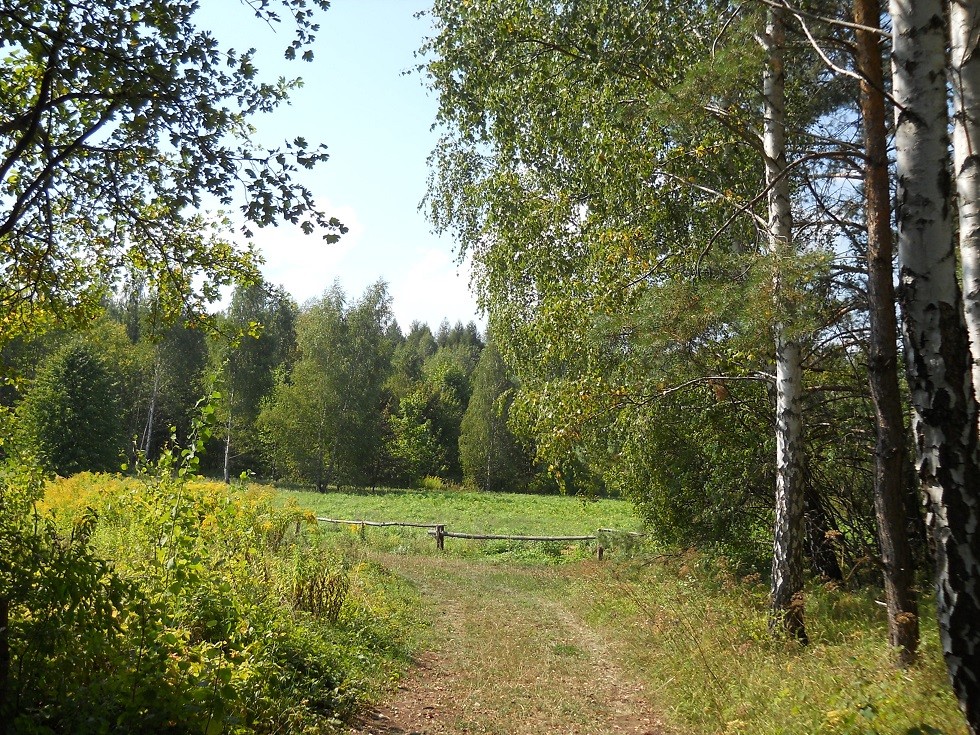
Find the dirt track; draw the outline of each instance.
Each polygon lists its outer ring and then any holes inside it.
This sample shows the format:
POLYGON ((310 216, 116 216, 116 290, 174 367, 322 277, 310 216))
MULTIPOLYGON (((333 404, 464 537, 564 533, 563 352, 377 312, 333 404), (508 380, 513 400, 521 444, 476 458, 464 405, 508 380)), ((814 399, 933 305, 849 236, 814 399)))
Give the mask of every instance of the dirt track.
POLYGON ((383 563, 415 583, 433 607, 432 649, 423 653, 391 699, 364 715, 349 732, 353 735, 418 735, 538 733, 552 735, 665 735, 666 731, 640 685, 624 672, 611 645, 583 621, 582 613, 574 608, 564 568, 498 566, 451 558, 386 557, 383 563))

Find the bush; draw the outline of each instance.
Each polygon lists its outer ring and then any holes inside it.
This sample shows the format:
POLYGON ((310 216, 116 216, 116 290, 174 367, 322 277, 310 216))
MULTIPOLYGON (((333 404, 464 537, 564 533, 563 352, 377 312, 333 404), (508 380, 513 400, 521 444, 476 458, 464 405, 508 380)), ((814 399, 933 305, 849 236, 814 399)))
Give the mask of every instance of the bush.
MULTIPOLYGON (((365 588, 358 569, 330 552, 313 516, 293 504, 281 505, 271 493, 189 480, 195 451, 177 453, 166 452, 158 466, 144 468, 137 478, 85 474, 51 483, 38 515, 19 584, 5 586, 11 596, 9 641, 12 667, 0 716, 13 732, 93 733, 97 732, 326 733, 392 675, 404 655, 394 617, 366 622, 364 592, 351 601, 352 587, 365 588)), ((399 607, 380 587, 371 588, 370 605, 399 607)))

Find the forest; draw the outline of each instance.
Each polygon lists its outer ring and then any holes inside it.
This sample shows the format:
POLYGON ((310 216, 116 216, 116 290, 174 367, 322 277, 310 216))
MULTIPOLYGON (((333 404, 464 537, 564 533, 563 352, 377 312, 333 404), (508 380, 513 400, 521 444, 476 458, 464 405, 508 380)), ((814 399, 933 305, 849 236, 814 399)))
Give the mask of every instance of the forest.
POLYGON ((66 477, 82 471, 114 472, 143 458, 156 458, 165 446, 186 443, 204 404, 216 428, 202 457, 201 470, 226 482, 241 477, 309 485, 323 492, 329 487, 416 487, 426 482, 501 491, 558 490, 535 463, 532 445, 518 439, 506 426, 513 379, 492 344, 487 346, 476 325, 442 321, 435 333, 425 324, 413 323, 405 335, 393 319, 385 283, 380 282, 352 301, 337 284, 301 308, 282 289, 261 283, 234 290, 227 308, 210 315, 206 327, 183 319, 168 325, 154 324, 154 306, 139 289, 104 304, 104 312, 83 331, 53 330, 36 339, 19 338, 4 345, 3 366, 20 381, 5 388, 4 405, 18 408, 24 438, 45 471, 66 477))
MULTIPOLYGON (((749 2, 435 0, 415 71, 439 103, 425 206, 431 221, 472 261, 487 332, 471 324, 397 325, 383 280, 352 297, 337 283, 303 305, 260 275, 252 231, 285 220, 334 244, 348 229, 323 210, 298 174, 326 162, 326 150, 298 137, 270 150, 253 143, 251 118, 287 102, 292 83, 260 81, 251 53, 223 49, 194 23, 197 3, 32 3, 0 6, 0 325, 1 370, 0 557, 11 560, 0 575, 0 720, 16 731, 164 730, 178 720, 190 731, 287 727, 292 697, 331 727, 359 701, 342 686, 363 664, 383 677, 402 652, 396 630, 398 597, 330 546, 311 513, 249 486, 255 480, 328 492, 406 488, 554 493, 629 500, 658 549, 695 549, 767 580, 767 636, 808 649, 814 584, 881 591, 894 667, 918 666, 923 612, 933 608, 950 684, 972 734, 980 731, 980 458, 977 388, 980 383, 980 158, 980 9, 966 0, 749 2), (317 675, 336 696, 315 704, 283 683, 321 660, 297 641, 309 634, 331 665, 317 675), (107 693, 120 709, 84 727, 68 705, 107 693), (68 685, 70 641, 81 641, 79 657, 113 677, 68 685), (212 199, 240 208, 242 232, 204 209, 212 199), (356 587, 362 595, 350 613, 332 602, 356 587), (337 624, 364 645, 350 659, 337 624), (208 565, 229 570, 225 582, 205 574, 208 565), (156 702, 160 681, 173 698, 156 702)), ((286 57, 312 61, 327 0, 258 0, 248 5, 260 20, 290 28, 286 57)))

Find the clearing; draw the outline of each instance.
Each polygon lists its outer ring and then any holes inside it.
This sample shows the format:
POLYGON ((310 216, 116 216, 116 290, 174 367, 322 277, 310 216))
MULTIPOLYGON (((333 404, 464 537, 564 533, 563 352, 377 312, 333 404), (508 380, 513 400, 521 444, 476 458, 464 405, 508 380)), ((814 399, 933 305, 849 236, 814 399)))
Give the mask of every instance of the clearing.
POLYGON ((585 610, 576 609, 575 585, 595 572, 595 561, 551 566, 524 566, 458 558, 386 554, 376 560, 415 584, 431 607, 432 643, 387 702, 366 713, 349 732, 358 735, 440 735, 456 733, 508 735, 514 733, 585 735, 664 735, 667 731, 640 683, 632 679, 620 664, 615 643, 585 623, 585 610))

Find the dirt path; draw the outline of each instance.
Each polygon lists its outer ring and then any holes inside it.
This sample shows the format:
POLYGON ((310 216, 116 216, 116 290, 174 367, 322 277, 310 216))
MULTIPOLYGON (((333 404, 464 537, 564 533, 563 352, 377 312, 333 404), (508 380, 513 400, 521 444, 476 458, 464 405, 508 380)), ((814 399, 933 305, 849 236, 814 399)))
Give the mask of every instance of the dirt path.
POLYGON ((617 664, 615 648, 584 622, 570 593, 568 572, 563 568, 530 568, 494 565, 451 558, 420 558, 391 556, 382 560, 388 567, 414 582, 433 607, 432 649, 421 655, 417 664, 388 702, 368 713, 349 731, 353 735, 416 735, 537 733, 543 735, 665 735, 666 731, 639 685, 617 664))

